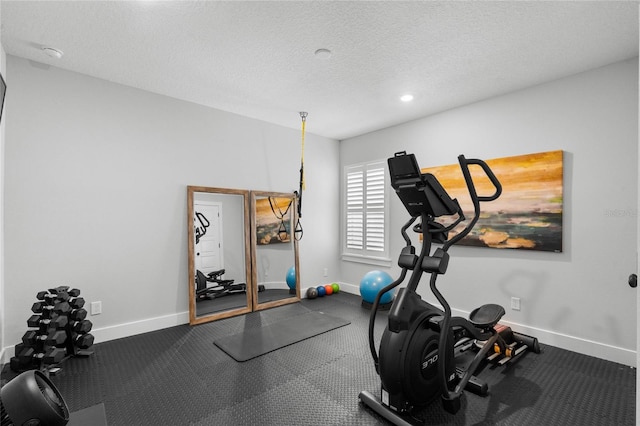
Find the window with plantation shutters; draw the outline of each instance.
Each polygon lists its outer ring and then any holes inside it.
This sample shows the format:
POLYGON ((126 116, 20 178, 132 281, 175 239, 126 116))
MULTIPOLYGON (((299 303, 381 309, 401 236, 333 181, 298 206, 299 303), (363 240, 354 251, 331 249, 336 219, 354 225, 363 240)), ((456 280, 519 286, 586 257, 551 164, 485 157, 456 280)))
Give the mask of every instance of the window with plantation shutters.
POLYGON ((343 259, 385 265, 389 262, 388 255, 388 244, 386 235, 387 211, 386 194, 387 180, 386 165, 383 160, 370 163, 354 165, 345 167, 344 196, 344 236, 343 259))

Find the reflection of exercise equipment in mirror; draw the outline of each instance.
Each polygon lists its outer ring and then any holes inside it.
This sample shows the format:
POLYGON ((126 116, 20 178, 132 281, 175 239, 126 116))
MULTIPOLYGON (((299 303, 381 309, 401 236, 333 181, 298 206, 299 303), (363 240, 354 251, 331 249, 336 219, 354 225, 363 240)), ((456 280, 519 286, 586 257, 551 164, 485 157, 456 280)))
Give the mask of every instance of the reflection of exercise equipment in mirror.
MULTIPOLYGON (((247 287, 246 283, 235 283, 235 280, 231 279, 223 279, 222 276, 226 272, 222 268, 221 270, 213 271, 206 275, 200 270, 196 270, 196 295, 197 301, 210 300, 219 297, 238 294, 246 292, 247 287)), ((259 286, 258 291, 264 291, 264 286, 259 286)))
POLYGON ((250 288, 249 202, 249 191, 221 188, 189 186, 187 201, 189 224, 188 235, 189 298, 190 324, 196 324, 251 312, 253 293, 250 288), (224 279, 223 274, 233 279, 224 279))
POLYGON ((195 212, 194 222, 195 236, 195 243, 198 244, 200 240, 206 233, 207 228, 210 226, 210 223, 203 213, 199 212, 195 212))
POLYGON ((292 226, 297 217, 295 207, 297 200, 293 193, 264 192, 209 187, 189 186, 187 190, 188 224, 189 312, 191 325, 243 314, 253 311, 299 301, 299 280, 297 252, 297 240, 292 237, 292 226), (295 265, 295 285, 291 294, 287 279, 287 272, 295 265))
POLYGON ((253 310, 259 310, 299 301, 300 297, 300 289, 297 247, 298 240, 290 234, 297 219, 296 209, 290 208, 298 202, 294 193, 263 192, 251 191, 251 227, 253 234, 251 239, 252 249, 252 278, 254 285, 253 310), (265 289, 262 293, 255 290, 261 285, 265 289), (290 273, 293 269, 295 275, 293 280, 290 273))
POLYGON ((458 159, 474 208, 474 217, 454 236, 448 239, 448 233, 466 218, 457 200, 451 198, 433 175, 421 173, 414 155, 401 152, 388 160, 391 184, 411 216, 400 232, 407 244, 402 250, 398 262, 402 272, 399 278, 379 291, 373 304, 369 327, 370 348, 376 371, 381 377, 381 393, 379 398, 366 391, 360 392, 360 400, 379 414, 397 425, 412 425, 414 410, 440 398, 446 411, 455 414, 461 407, 460 399, 465 389, 486 396, 488 386, 474 375, 484 363, 497 357, 492 352, 514 358, 528 349, 539 353, 537 339, 511 332, 497 323, 505 313, 504 307, 494 304, 483 305, 471 312, 469 319, 452 316, 450 305, 435 285, 437 277, 446 273, 449 261, 448 249, 469 233, 480 217, 480 203, 496 200, 501 195, 501 185, 487 164, 481 160, 467 159, 461 155, 458 159), (412 271, 407 287, 400 289, 388 315, 388 322, 377 354, 374 337, 375 317, 382 295, 401 284, 409 270, 412 271), (469 168, 470 165, 479 166, 496 190, 491 196, 478 196, 469 168), (430 274, 430 290, 442 306, 442 310, 423 300, 416 290, 424 272, 430 274), (421 252, 418 256, 406 231, 419 217, 422 225, 415 228, 423 237, 421 252), (453 224, 445 227, 436 222, 436 217, 458 215, 453 224), (431 243, 443 244, 431 253, 431 243), (507 342, 506 339, 523 340, 520 342, 507 342), (510 343, 520 343, 520 350, 510 343))
POLYGON ((225 271, 223 268, 222 270, 214 271, 206 275, 201 270, 196 270, 196 295, 197 301, 215 299, 213 298, 240 293, 244 293, 246 290, 246 283, 237 283, 232 279, 229 280, 221 278, 225 271))

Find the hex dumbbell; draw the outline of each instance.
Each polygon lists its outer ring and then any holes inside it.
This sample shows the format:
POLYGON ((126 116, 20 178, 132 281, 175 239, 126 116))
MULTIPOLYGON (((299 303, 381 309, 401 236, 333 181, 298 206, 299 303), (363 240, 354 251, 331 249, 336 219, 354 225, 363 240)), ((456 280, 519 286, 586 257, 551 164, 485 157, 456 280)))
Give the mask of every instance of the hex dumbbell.
POLYGON ((82 297, 72 297, 68 301, 72 309, 78 309, 82 308, 85 304, 85 299, 82 297))
POLYGON ((80 334, 72 333, 72 341, 74 345, 81 349, 87 349, 93 345, 94 341, 94 336, 89 333, 84 334, 80 334))
POLYGON ((87 315, 87 311, 85 309, 81 308, 82 309, 76 309, 72 310, 69 314, 69 318, 73 321, 81 321, 85 319, 87 315))
POLYGON ((26 365, 35 360, 42 360, 44 364, 53 364, 61 362, 64 358, 66 354, 65 349, 63 348, 52 347, 48 348, 43 352, 37 352, 34 348, 30 347, 25 347, 22 351, 17 357, 20 360, 21 364, 26 365))
POLYGON ((71 296, 70 296, 68 292, 69 288, 68 286, 60 286, 58 287, 49 289, 49 292, 54 295, 58 299, 64 301, 68 301, 71 296))
POLYGON ((89 320, 83 320, 76 322, 73 326, 73 330, 78 333, 84 334, 89 332, 92 328, 92 322, 89 320))
POLYGON ((35 302, 32 306, 31 310, 35 313, 53 312, 60 313, 65 313, 71 311, 71 306, 67 301, 62 301, 52 300, 50 304, 46 301, 35 302))
POLYGON ((65 315, 59 315, 52 318, 44 318, 39 315, 32 315, 27 321, 28 326, 31 327, 43 329, 52 328, 61 329, 65 328, 68 323, 68 317, 65 315))
POLYGON ((58 346, 62 345, 65 343, 67 336, 66 332, 63 330, 53 330, 45 334, 41 334, 34 330, 30 330, 25 333, 22 338, 22 341, 25 346, 30 347, 36 346, 36 344, 40 341, 47 345, 58 346))

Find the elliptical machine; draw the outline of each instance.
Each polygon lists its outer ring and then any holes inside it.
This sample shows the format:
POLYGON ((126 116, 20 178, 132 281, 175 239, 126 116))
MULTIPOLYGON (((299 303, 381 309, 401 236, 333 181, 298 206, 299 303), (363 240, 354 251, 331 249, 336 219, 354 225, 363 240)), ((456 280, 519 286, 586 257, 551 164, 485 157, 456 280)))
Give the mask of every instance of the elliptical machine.
POLYGON ((402 151, 388 159, 391 184, 411 216, 410 220, 403 226, 401 232, 406 244, 399 257, 398 264, 402 269, 399 278, 379 292, 373 303, 369 326, 369 343, 376 370, 382 382, 380 399, 365 390, 358 395, 361 401, 383 417, 397 425, 411 425, 407 419, 413 409, 427 405, 440 395, 445 411, 455 414, 461 407, 460 399, 465 388, 486 396, 488 386, 472 376, 494 346, 504 348, 505 342, 494 328, 505 312, 504 307, 494 304, 484 305, 472 311, 468 318, 452 317, 451 308, 436 286, 436 278, 446 272, 449 260, 448 249, 469 233, 480 217, 480 202, 489 202, 498 198, 502 190, 501 184, 485 162, 477 159, 467 159, 461 154, 458 159, 474 208, 474 216, 458 234, 448 240, 448 233, 466 218, 457 200, 451 198, 433 175, 421 173, 414 155, 402 151), (387 326, 383 334, 378 355, 375 348, 374 333, 375 319, 381 295, 403 283, 408 271, 412 271, 407 287, 400 289, 389 312, 387 326), (496 190, 491 196, 478 196, 469 169, 470 164, 480 166, 496 190), (474 358, 465 366, 456 366, 455 354, 458 342, 483 342, 474 358), (441 305, 443 310, 421 299, 416 290, 423 273, 430 273, 430 289, 441 305), (423 236, 422 248, 418 256, 406 231, 419 217, 422 221, 413 228, 423 236), (457 219, 447 227, 435 221, 436 217, 457 215, 457 219), (431 243, 443 244, 431 253, 431 243))

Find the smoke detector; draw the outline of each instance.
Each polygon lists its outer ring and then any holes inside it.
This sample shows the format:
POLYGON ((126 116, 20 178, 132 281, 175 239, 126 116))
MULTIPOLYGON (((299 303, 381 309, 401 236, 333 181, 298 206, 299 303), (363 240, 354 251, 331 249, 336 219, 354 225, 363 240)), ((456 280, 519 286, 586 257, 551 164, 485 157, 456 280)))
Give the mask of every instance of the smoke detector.
POLYGON ((324 48, 319 48, 321 49, 317 49, 314 53, 315 56, 320 59, 329 59, 332 55, 332 51, 328 49, 324 48))
POLYGON ((64 54, 64 52, 58 49, 51 47, 43 47, 42 50, 50 57, 57 59, 61 59, 64 54))

